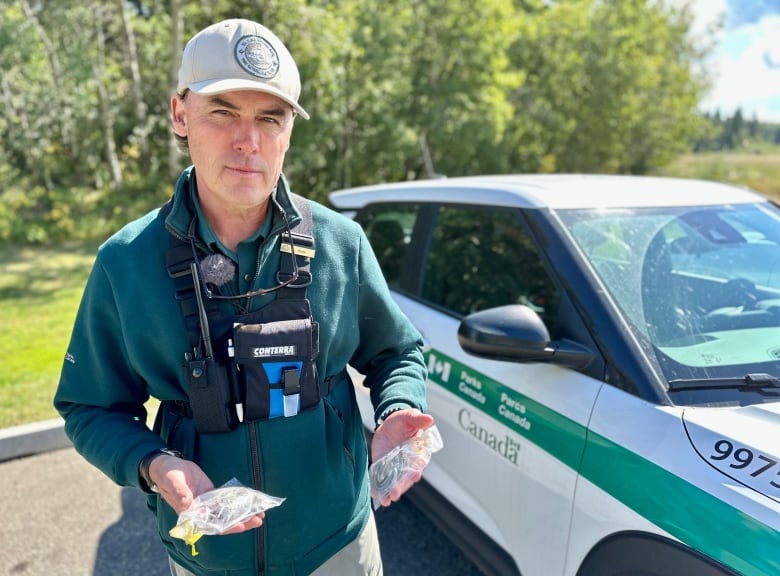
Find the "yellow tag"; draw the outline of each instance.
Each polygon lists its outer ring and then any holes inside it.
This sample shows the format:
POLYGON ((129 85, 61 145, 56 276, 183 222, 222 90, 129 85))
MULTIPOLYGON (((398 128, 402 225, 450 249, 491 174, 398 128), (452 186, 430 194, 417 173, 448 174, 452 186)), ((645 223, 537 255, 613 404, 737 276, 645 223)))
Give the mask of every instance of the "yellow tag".
POLYGON ((191 554, 193 557, 199 555, 199 552, 195 549, 195 544, 204 534, 201 532, 195 532, 192 522, 189 519, 179 524, 178 524, 171 529, 168 533, 173 537, 182 539, 191 547, 191 554))
MULTIPOLYGON (((311 258, 315 257, 315 250, 297 245, 295 247, 295 254, 311 258)), ((280 252, 292 253, 292 249, 289 243, 282 242, 280 246, 280 252)))
POLYGON ((191 549, 191 554, 193 557, 199 555, 195 547, 195 543, 203 536, 203 533, 192 534, 192 536, 186 540, 186 543, 190 545, 191 549))

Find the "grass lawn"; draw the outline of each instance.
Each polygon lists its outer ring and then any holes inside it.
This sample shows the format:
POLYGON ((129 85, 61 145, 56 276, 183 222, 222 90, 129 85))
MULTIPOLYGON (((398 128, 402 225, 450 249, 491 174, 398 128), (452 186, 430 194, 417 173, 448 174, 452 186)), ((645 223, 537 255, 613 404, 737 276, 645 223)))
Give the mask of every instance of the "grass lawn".
POLYGON ((657 172, 661 175, 674 176, 689 178, 696 178, 726 182, 749 187, 776 201, 780 201, 780 151, 759 153, 721 152, 682 155, 668 166, 657 172))
POLYGON ((0 428, 25 423, 57 417, 51 402, 83 288, 94 258, 96 244, 75 243, 49 248, 0 246, 0 428))

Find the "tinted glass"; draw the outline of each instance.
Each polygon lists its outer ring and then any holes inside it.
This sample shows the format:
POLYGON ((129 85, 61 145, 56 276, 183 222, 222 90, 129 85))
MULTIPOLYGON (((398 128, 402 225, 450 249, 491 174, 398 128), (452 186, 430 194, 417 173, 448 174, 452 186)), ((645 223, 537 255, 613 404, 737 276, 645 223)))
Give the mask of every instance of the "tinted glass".
POLYGON ((553 326, 558 299, 558 293, 543 264, 534 244, 523 228, 516 211, 473 207, 443 207, 439 210, 425 264, 422 297, 428 301, 462 316, 476 311, 508 304, 526 304, 538 312, 549 326, 553 326))
POLYGON ((356 219, 362 226, 377 257, 388 285, 395 287, 399 286, 407 249, 418 214, 418 207, 414 205, 406 205, 393 204, 369 206, 360 213, 356 219))

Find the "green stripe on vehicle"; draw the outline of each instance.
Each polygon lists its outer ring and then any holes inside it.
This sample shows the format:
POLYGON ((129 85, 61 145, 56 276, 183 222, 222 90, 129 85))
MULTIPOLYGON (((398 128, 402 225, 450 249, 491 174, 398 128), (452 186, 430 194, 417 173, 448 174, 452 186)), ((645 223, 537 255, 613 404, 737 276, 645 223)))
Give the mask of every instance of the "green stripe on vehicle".
POLYGON ((571 468, 578 469, 581 456, 581 446, 585 439, 586 428, 539 403, 433 349, 427 353, 428 367, 428 378, 471 404, 487 415, 521 435, 551 454, 571 468))
POLYGON ((580 473, 591 482, 639 514, 695 549, 748 576, 764 576, 780 574, 780 538, 778 532, 694 485, 608 439, 591 432, 580 473))
POLYGON ((478 409, 489 417, 514 431, 580 474, 595 485, 654 524, 693 548, 748 576, 764 576, 780 574, 780 533, 650 461, 604 437, 589 431, 582 425, 436 350, 427 353, 429 379, 478 409), (587 448, 584 455, 580 452, 587 435, 587 448))

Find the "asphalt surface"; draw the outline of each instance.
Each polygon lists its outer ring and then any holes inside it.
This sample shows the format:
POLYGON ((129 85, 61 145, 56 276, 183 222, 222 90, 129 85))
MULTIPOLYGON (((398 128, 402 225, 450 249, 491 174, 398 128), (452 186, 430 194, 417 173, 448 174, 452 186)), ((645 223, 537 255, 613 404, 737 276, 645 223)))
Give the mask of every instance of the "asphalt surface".
MULTIPOLYGON (((119 487, 86 462, 61 440, 56 428, 36 437, 34 433, 0 440, 0 575, 17 576, 169 576, 166 553, 157 539, 153 516, 146 508, 144 495, 136 489, 119 487)), ((409 502, 403 499, 388 508, 376 512, 386 576, 442 575, 455 576, 478 576, 482 573, 409 502)))

